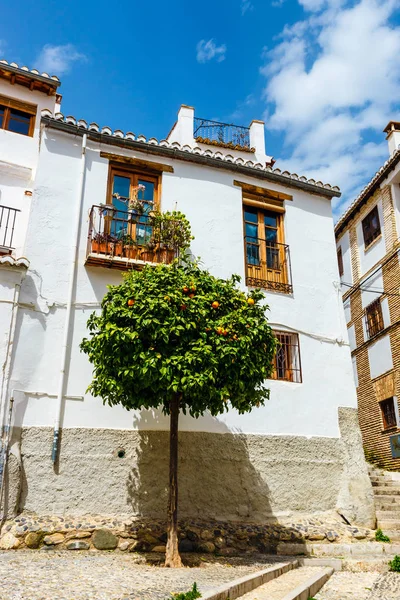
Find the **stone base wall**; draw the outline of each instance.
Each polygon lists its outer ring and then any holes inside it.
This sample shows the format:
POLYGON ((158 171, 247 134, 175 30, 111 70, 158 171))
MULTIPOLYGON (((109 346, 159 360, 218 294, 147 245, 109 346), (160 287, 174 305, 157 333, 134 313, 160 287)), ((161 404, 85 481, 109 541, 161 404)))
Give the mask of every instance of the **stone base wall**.
MULTIPOLYGON (((344 408, 339 419, 343 438, 307 438, 298 436, 274 436, 185 432, 179 433, 179 514, 181 519, 202 519, 263 524, 292 515, 319 513, 339 509, 350 523, 370 527, 374 526, 372 490, 363 456, 356 411, 344 408)), ((49 428, 27 428, 14 431, 9 482, 9 515, 27 512, 43 515, 72 515, 99 514, 129 518, 164 519, 167 504, 169 449, 169 434, 165 431, 144 431, 101 429, 63 429, 61 439, 59 461, 55 466, 50 462, 53 431, 49 428)))
MULTIPOLYGON (((200 520, 184 520, 179 522, 179 548, 181 552, 196 552, 230 556, 261 553, 276 554, 282 542, 296 544, 297 554, 308 553, 309 544, 316 542, 347 543, 373 540, 373 532, 367 529, 347 526, 333 514, 317 515, 313 519, 302 518, 293 523, 288 522, 264 525, 200 520)), ((71 550, 114 550, 136 552, 164 552, 167 537, 165 520, 112 520, 99 516, 88 515, 82 519, 67 517, 41 518, 35 515, 25 514, 5 523, 0 540, 0 549, 14 549, 50 547, 71 550)))

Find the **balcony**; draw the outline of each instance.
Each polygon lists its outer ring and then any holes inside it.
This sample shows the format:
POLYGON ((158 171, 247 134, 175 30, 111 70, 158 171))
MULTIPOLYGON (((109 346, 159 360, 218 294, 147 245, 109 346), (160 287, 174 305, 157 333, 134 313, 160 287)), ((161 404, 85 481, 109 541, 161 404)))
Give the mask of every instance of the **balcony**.
POLYGON ((250 128, 236 125, 220 123, 215 121, 197 118, 194 118, 194 137, 197 142, 237 150, 255 152, 250 146, 250 128))
POLYGON ((131 210, 127 211, 118 210, 111 205, 93 205, 90 211, 86 263, 88 265, 104 266, 124 270, 135 269, 139 270, 147 263, 156 264, 163 263, 168 264, 179 257, 179 249, 157 242, 161 238, 156 219, 146 214, 140 215, 131 210))
POLYGON ((247 236, 245 236, 246 278, 246 284, 249 286, 287 294, 291 294, 293 290, 290 257, 290 251, 288 245, 275 242, 270 242, 264 239, 247 236))
POLYGON ((14 248, 13 245, 13 241, 17 214, 20 210, 0 205, 0 255, 6 255, 11 254, 14 248))

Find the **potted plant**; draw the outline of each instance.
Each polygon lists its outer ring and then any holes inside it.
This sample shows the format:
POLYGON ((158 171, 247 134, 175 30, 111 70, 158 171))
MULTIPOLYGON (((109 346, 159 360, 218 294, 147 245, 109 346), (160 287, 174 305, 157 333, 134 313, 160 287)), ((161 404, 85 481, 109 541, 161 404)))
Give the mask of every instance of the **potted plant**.
POLYGON ((159 212, 154 212, 152 216, 153 234, 154 241, 157 245, 157 249, 158 261, 169 263, 183 251, 189 247, 190 243, 193 238, 190 225, 184 214, 179 211, 167 211, 163 213, 159 212))
POLYGON ((117 241, 117 238, 107 233, 97 233, 92 239, 92 243, 91 252, 99 254, 114 254, 115 245, 117 241))
POLYGON ((121 246, 121 256, 132 259, 137 259, 137 245, 135 241, 130 234, 125 233, 117 239, 121 246))

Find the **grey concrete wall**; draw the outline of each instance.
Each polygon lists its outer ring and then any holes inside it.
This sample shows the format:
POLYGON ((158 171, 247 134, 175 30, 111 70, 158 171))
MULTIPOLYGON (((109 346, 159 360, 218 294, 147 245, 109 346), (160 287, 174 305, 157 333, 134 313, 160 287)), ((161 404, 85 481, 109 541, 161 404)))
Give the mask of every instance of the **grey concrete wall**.
MULTIPOLYGON (((363 469, 359 449, 336 438, 310 438, 290 436, 263 436, 182 432, 179 437, 179 495, 180 517, 185 518, 198 517, 215 519, 260 522, 283 513, 309 513, 335 510, 339 498, 350 521, 357 523, 359 516, 355 506, 370 489, 369 479, 358 477, 355 489, 348 481, 363 469)), ((148 517, 165 517, 168 477, 168 432, 115 430, 107 429, 64 429, 62 433, 60 459, 54 469, 51 460, 52 430, 48 428, 28 428, 21 431, 21 466, 19 509, 44 514, 59 514, 79 515, 91 513, 109 515, 140 515, 148 517), (117 457, 120 450, 126 452, 123 458, 117 457)), ((345 416, 344 420, 350 429, 353 421, 345 416)))

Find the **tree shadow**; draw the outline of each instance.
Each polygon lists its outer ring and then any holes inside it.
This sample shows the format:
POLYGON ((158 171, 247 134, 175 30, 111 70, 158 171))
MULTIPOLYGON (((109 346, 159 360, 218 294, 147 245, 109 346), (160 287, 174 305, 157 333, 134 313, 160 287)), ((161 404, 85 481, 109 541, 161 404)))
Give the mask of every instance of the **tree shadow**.
MULTIPOLYGON (((179 455, 178 476, 179 490, 178 507, 181 551, 202 550, 204 539, 214 540, 223 537, 225 549, 230 546, 235 550, 245 553, 262 552, 275 555, 279 541, 294 541, 303 545, 299 553, 305 553, 305 541, 299 528, 282 526, 271 509, 271 494, 264 475, 257 467, 249 449, 248 436, 231 431, 223 422, 208 414, 195 422, 208 432, 179 430, 179 455), (209 530, 209 535, 201 539, 200 531, 209 530)), ((168 494, 169 460, 169 419, 159 411, 147 410, 140 412, 134 420, 134 427, 137 431, 136 461, 127 479, 127 501, 134 515, 147 522, 158 538, 162 540, 166 522, 168 494)), ((143 543, 142 550, 150 550, 150 544, 143 543)), ((184 426, 188 418, 180 416, 184 426)), ((132 525, 132 529, 137 531, 137 526, 132 525)))

